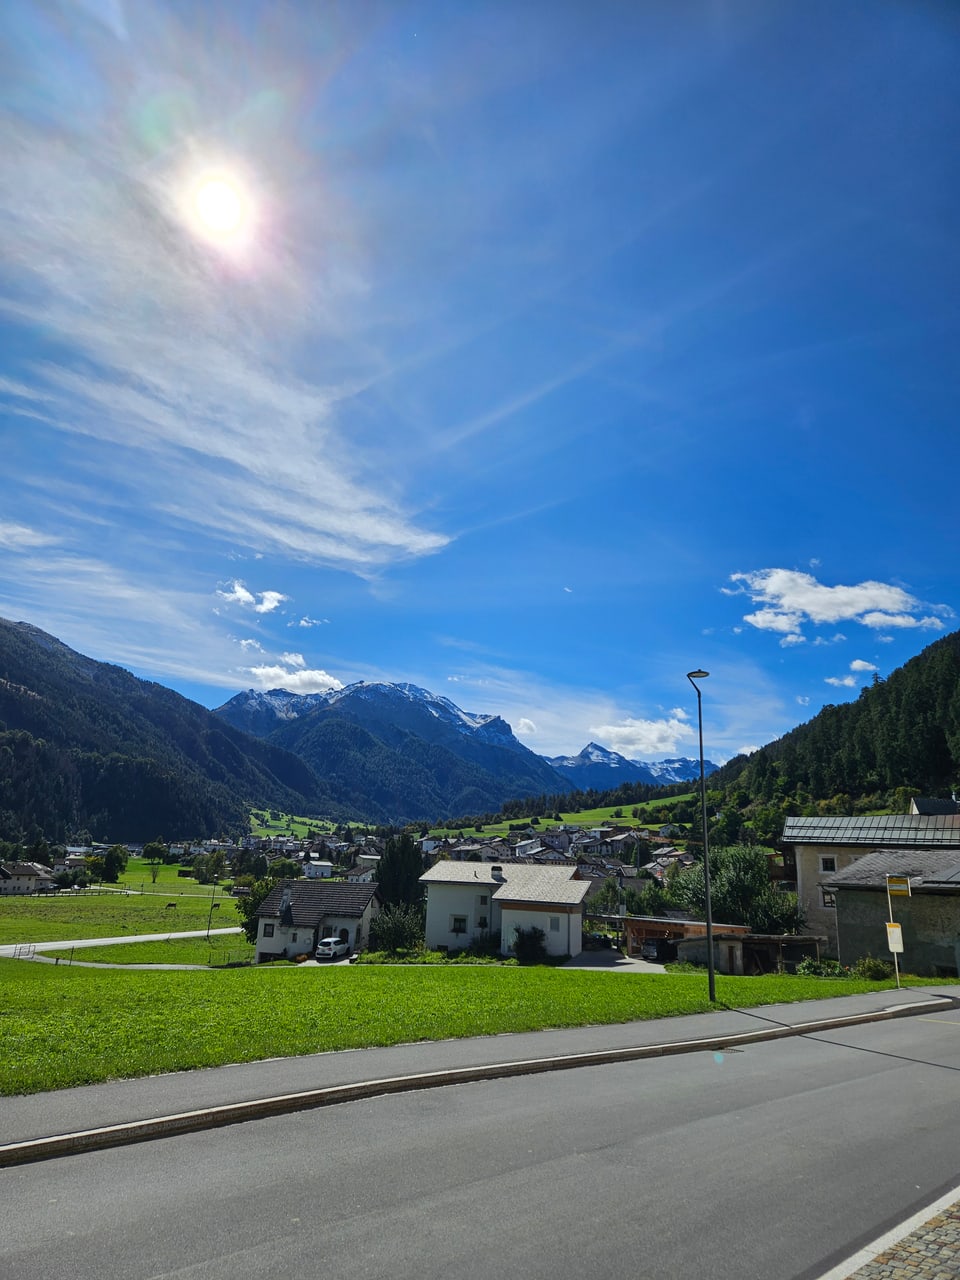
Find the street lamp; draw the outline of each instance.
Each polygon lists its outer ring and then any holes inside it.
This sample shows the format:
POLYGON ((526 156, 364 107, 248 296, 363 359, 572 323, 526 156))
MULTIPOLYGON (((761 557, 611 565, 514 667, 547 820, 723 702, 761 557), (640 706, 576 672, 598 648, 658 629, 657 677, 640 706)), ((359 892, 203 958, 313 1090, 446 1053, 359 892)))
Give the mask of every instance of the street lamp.
POLYGON ((716 1002, 712 911, 707 824, 708 825, 704 764, 701 690, 696 681, 707 678, 710 674, 703 670, 697 670, 687 673, 688 679, 696 691, 698 706, 700 779, 701 794, 706 930, 708 967, 708 992, 710 1002, 716 1002))

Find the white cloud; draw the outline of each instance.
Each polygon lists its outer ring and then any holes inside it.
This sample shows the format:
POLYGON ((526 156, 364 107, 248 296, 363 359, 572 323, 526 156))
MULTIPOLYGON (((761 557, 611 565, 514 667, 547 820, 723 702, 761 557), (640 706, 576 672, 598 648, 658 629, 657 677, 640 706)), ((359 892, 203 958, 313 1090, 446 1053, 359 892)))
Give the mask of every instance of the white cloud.
POLYGON ((784 636, 779 643, 781 647, 788 647, 806 643, 806 637, 797 633, 791 633, 784 636))
POLYGON ((627 718, 616 723, 591 726, 591 736, 600 744, 630 758, 647 758, 659 755, 670 755, 678 750, 678 743, 694 737, 692 727, 675 717, 661 720, 627 718))
POLYGON ((281 661, 287 665, 292 667, 303 668, 307 665, 303 655, 296 653, 288 653, 284 652, 281 657, 281 661))
MULTIPOLYGON (((764 607, 744 616, 744 620, 758 629, 799 636, 804 621, 816 625, 853 621, 872 628, 887 627, 943 629, 943 623, 934 616, 919 617, 915 616, 924 606, 904 589, 887 583, 867 581, 854 585, 825 586, 810 574, 787 569, 764 569, 747 573, 736 573, 729 576, 736 588, 721 588, 727 594, 734 594, 739 590, 764 607)), ((948 606, 926 606, 946 615, 953 616, 948 606)))
POLYGON ((562 589, 567 593, 572 593, 572 589, 566 586, 562 589))
POLYGON ((239 640, 240 647, 245 650, 263 653, 264 651, 263 647, 257 640, 250 638, 239 640))
POLYGON ((858 682, 853 675, 848 675, 841 677, 826 677, 824 682, 837 687, 856 687, 858 682))
POLYGON ((228 590, 217 589, 216 594, 227 603, 235 603, 245 606, 255 605, 255 598, 240 581, 235 580, 230 586, 228 590))
POLYGON ((689 719, 689 713, 684 707, 675 707, 670 709, 669 714, 670 719, 685 720, 689 719))
POLYGON ((741 755, 748 756, 753 754, 760 749, 759 745, 746 745, 739 748, 736 754, 741 755))
POLYGON ((853 672, 873 672, 879 670, 876 665, 864 660, 857 659, 850 662, 850 670, 853 672))
POLYGON ((215 594, 227 603, 237 604, 243 607, 252 607, 257 614, 265 614, 274 611, 280 604, 288 599, 286 595, 273 590, 267 590, 256 595, 249 590, 241 580, 233 580, 228 586, 227 590, 219 588, 215 594))
POLYGON ((805 695, 796 695, 796 701, 800 706, 805 706, 809 705, 811 700, 809 696, 805 695))
POLYGON ((934 630, 944 630, 944 625, 938 618, 931 616, 916 618, 912 616, 891 614, 877 611, 869 613, 858 619, 862 624, 872 628, 883 628, 887 627, 902 628, 920 628, 934 630))
POLYGON ((59 539, 23 525, 10 522, 0 521, 0 548, 10 551, 25 551, 41 547, 57 545, 59 539))
POLYGON ((317 626, 329 624, 329 620, 325 618, 323 619, 315 619, 305 616, 297 620, 292 620, 287 624, 289 627, 296 626, 302 628, 309 628, 317 626))
POLYGON ((536 735, 537 731, 536 725, 528 718, 522 717, 518 722, 515 728, 516 734, 523 737, 536 735))
POLYGON ((266 664, 245 669, 252 678, 263 689, 281 688, 288 691, 302 694, 343 689, 343 683, 323 670, 302 669, 291 671, 285 666, 266 664))
POLYGON ((259 601, 255 606, 255 611, 262 614, 271 612, 277 608, 279 604, 286 601, 288 597, 280 592, 269 590, 262 593, 259 601))
POLYGON ((744 620, 758 629, 784 633, 797 633, 803 619, 800 613, 780 612, 774 609, 763 609, 751 614, 745 615, 744 620))

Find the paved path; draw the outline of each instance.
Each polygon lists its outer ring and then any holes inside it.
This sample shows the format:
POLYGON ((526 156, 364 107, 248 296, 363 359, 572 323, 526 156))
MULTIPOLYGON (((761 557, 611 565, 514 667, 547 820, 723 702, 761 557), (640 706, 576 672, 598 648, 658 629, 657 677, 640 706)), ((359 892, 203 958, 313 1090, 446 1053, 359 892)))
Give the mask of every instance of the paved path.
POLYGON ((24 952, 55 952, 111 945, 121 945, 142 942, 162 942, 178 939, 205 938, 209 936, 242 933, 242 927, 234 927, 192 931, 175 931, 142 935, 79 939, 63 941, 41 941, 25 943, 5 944, 0 947, 0 958, 26 958, 24 952))

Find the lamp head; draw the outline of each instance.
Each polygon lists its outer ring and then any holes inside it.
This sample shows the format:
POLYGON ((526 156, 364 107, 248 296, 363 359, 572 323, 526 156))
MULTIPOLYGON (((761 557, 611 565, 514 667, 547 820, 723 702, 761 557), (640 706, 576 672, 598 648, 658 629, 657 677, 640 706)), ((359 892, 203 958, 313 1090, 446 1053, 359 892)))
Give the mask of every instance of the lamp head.
POLYGON ((710 675, 707 671, 700 669, 687 673, 687 679, 693 680, 706 678, 710 675))

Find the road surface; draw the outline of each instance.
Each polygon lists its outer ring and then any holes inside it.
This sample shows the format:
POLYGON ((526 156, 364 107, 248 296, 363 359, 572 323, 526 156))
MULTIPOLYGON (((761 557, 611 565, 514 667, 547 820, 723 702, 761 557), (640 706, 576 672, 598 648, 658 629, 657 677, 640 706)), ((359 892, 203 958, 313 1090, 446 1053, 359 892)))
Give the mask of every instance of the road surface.
POLYGON ((532 1280, 707 1277, 714 1280, 809 1280, 960 1181, 960 1012, 945 1009, 932 1015, 861 1026, 717 1054, 703 1053, 385 1097, 178 1138, 5 1170, 0 1212, 0 1275, 25 1280, 175 1280, 256 1276, 260 1280, 337 1275, 413 1280, 468 1275, 474 1280, 498 1280, 513 1274, 532 1280))

